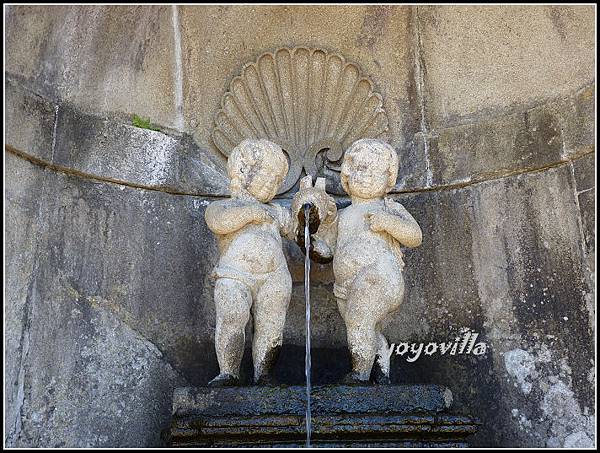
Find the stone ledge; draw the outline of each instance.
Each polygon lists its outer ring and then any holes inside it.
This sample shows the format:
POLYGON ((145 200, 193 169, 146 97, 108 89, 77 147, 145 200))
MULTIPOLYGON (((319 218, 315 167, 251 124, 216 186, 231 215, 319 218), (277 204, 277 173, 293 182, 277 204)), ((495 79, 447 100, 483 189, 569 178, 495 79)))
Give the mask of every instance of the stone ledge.
MULTIPOLYGON (((228 196, 228 180, 225 170, 225 158, 197 146, 189 134, 158 132, 139 128, 126 124, 125 116, 106 118, 83 112, 69 104, 46 99, 30 90, 7 74, 6 87, 7 111, 6 144, 36 159, 97 178, 173 193, 201 196, 228 196)), ((558 165, 594 151, 594 83, 568 96, 558 98, 522 112, 514 112, 434 131, 426 136, 419 131, 410 143, 400 150, 401 162, 398 180, 391 193, 402 193, 463 185, 514 173, 534 171, 558 165), (430 168, 426 168, 425 158, 429 158, 430 168)), ((290 197, 289 191, 281 197, 290 197)))
POLYGON ((149 130, 127 124, 127 117, 122 115, 108 118, 84 112, 70 104, 53 101, 36 94, 17 81, 7 77, 6 84, 6 99, 7 123, 5 143, 18 151, 42 162, 100 179, 169 192, 193 195, 228 196, 228 182, 224 164, 225 159, 199 148, 188 135, 149 130))
MULTIPOLYGON (((445 387, 436 385, 361 386, 326 385, 313 387, 311 391, 311 405, 314 414, 337 413, 351 414, 358 413, 391 412, 389 413, 428 412, 438 413, 448 409, 452 403, 452 392, 445 387)), ((273 387, 250 386, 218 388, 202 387, 198 388, 188 387, 176 389, 173 396, 173 413, 178 416, 209 413, 213 416, 283 414, 304 415, 306 401, 305 386, 273 387)))
POLYGON ((595 117, 593 109, 594 105, 594 83, 568 96, 557 98, 526 110, 482 119, 472 122, 435 130, 426 136, 421 133, 415 134, 413 146, 417 147, 417 155, 428 154, 431 166, 431 187, 449 185, 485 179, 489 175, 539 169, 577 158, 594 150, 594 131, 595 117))
MULTIPOLYGON (((454 443, 454 446, 467 446, 465 438, 477 431, 479 424, 473 418, 456 416, 424 417, 406 415, 400 416, 389 415, 377 416, 368 415, 342 416, 316 416, 312 417, 311 443, 321 446, 323 444, 355 446, 353 442, 378 442, 383 446, 415 446, 425 442, 432 446, 444 446, 448 443, 454 443)), ((177 420, 172 427, 170 442, 172 446, 256 446, 280 442, 289 446, 301 445, 306 436, 305 419, 299 416, 257 416, 244 418, 234 417, 218 417, 201 420, 194 418, 177 420)))
MULTIPOLYGON (((435 385, 357 386, 328 385, 314 387, 311 392, 312 421, 311 442, 318 445, 355 446, 355 442, 392 446, 445 445, 466 446, 465 438, 476 432, 480 423, 472 417, 448 414, 452 401, 452 394, 446 387, 435 385)), ((173 419, 168 439, 171 446, 243 446, 274 445, 301 446, 306 438, 305 418, 306 402, 305 388, 301 386, 279 387, 175 388, 173 399, 173 419)))

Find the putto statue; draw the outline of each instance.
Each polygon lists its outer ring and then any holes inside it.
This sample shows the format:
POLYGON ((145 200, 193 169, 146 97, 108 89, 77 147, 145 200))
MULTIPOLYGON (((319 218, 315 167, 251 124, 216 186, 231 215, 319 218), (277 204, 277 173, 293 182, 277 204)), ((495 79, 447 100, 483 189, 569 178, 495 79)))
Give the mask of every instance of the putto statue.
POLYGON ((353 143, 345 153, 341 169, 341 181, 343 189, 350 195, 351 205, 338 211, 332 207, 332 200, 323 190, 304 183, 294 199, 293 210, 298 219, 299 208, 308 202, 316 207, 322 220, 316 233, 311 236, 311 253, 319 256, 322 261, 333 258, 333 269, 335 278, 334 291, 340 312, 346 326, 348 343, 352 359, 352 372, 345 377, 344 384, 358 384, 368 382, 375 363, 375 378, 377 383, 389 383, 389 362, 388 343, 382 332, 383 322, 400 307, 404 292, 402 270, 404 266, 400 246, 418 247, 422 240, 422 233, 418 224, 402 205, 385 196, 394 185, 397 177, 399 162, 397 154, 388 143, 372 139, 362 139, 353 143))
POLYGON ((325 191, 325 183, 321 178, 313 188, 311 175, 304 178, 292 203, 292 213, 283 207, 270 202, 278 191, 288 172, 288 162, 280 146, 267 140, 252 140, 246 139, 233 149, 227 163, 232 198, 211 203, 205 213, 206 223, 218 239, 220 258, 214 270, 216 318, 215 343, 220 372, 208 385, 215 386, 237 385, 245 340, 245 327, 253 310, 254 332, 252 350, 255 384, 270 383, 270 372, 281 344, 286 314, 291 295, 292 283, 282 248, 282 236, 305 246, 299 225, 309 221, 311 234, 310 257, 321 262, 332 261, 335 279, 334 290, 340 312, 346 326, 348 343, 352 359, 352 370, 343 381, 349 384, 366 383, 374 370, 376 383, 388 383, 390 370, 388 342, 382 333, 384 321, 400 307, 404 292, 402 247, 418 247, 422 240, 422 232, 418 224, 402 205, 385 196, 394 185, 397 177, 399 161, 395 150, 387 143, 372 138, 355 141, 345 153, 341 168, 341 185, 351 198, 351 205, 338 211, 334 200, 325 191), (311 205, 310 217, 305 220, 303 206, 311 205))
POLYGON ((291 297, 292 281, 282 249, 282 235, 295 240, 295 221, 288 210, 270 202, 278 191, 288 172, 288 161, 280 146, 267 140, 248 140, 243 141, 233 149, 228 159, 227 168, 230 179, 231 198, 212 202, 206 210, 205 217, 208 227, 218 238, 220 257, 212 275, 215 280, 214 296, 216 311, 215 345, 220 372, 208 385, 213 386, 239 385, 239 372, 245 344, 245 327, 253 309, 254 329, 252 352, 255 383, 262 384, 270 382, 269 374, 281 345, 286 313, 291 297))

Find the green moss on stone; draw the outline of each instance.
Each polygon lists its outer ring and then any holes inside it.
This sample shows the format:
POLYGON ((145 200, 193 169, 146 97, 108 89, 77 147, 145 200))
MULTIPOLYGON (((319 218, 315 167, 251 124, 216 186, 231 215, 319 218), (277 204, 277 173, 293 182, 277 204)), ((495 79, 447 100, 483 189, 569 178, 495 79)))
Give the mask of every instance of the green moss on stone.
POLYGON ((147 129, 155 131, 160 131, 160 129, 156 126, 152 124, 151 123, 149 118, 143 118, 135 114, 134 114, 132 118, 132 122, 133 126, 145 129, 147 129))

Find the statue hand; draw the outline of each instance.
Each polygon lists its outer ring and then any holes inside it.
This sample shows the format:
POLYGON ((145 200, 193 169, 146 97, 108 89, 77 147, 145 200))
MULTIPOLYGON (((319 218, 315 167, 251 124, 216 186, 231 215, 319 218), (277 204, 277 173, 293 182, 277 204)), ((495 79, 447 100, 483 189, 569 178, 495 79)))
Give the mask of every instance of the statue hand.
POLYGON ((331 196, 327 195, 327 200, 325 205, 326 207, 326 211, 324 216, 322 220, 322 223, 327 224, 331 223, 335 218, 337 214, 337 207, 335 201, 331 196))
POLYGON ((311 250, 312 254, 311 258, 318 262, 324 263, 330 261, 333 257, 331 249, 326 242, 318 238, 312 238, 312 248, 311 250))
POLYGON ((386 230, 386 214, 382 213, 369 213, 364 215, 367 221, 371 230, 375 232, 381 232, 386 230))
POLYGON ((258 223, 256 224, 271 222, 277 219, 266 209, 262 207, 258 206, 252 206, 252 223, 258 223))

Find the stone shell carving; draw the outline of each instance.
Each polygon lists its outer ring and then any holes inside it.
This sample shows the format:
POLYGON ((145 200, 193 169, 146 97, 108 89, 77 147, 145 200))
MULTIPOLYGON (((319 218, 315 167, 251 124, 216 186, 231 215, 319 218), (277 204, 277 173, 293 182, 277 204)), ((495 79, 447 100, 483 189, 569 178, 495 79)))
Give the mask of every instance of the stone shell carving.
POLYGON ((303 170, 314 178, 323 164, 335 172, 339 172, 344 150, 353 142, 362 138, 383 138, 388 129, 388 122, 381 95, 374 90, 373 83, 363 75, 358 65, 347 61, 343 56, 315 48, 297 47, 293 48, 282 48, 262 54, 256 61, 245 65, 239 75, 233 78, 228 91, 222 98, 221 108, 216 115, 212 139, 216 147, 226 156, 245 138, 265 138, 279 144, 288 155, 290 162, 289 172, 278 193, 286 192, 296 184, 303 170))

